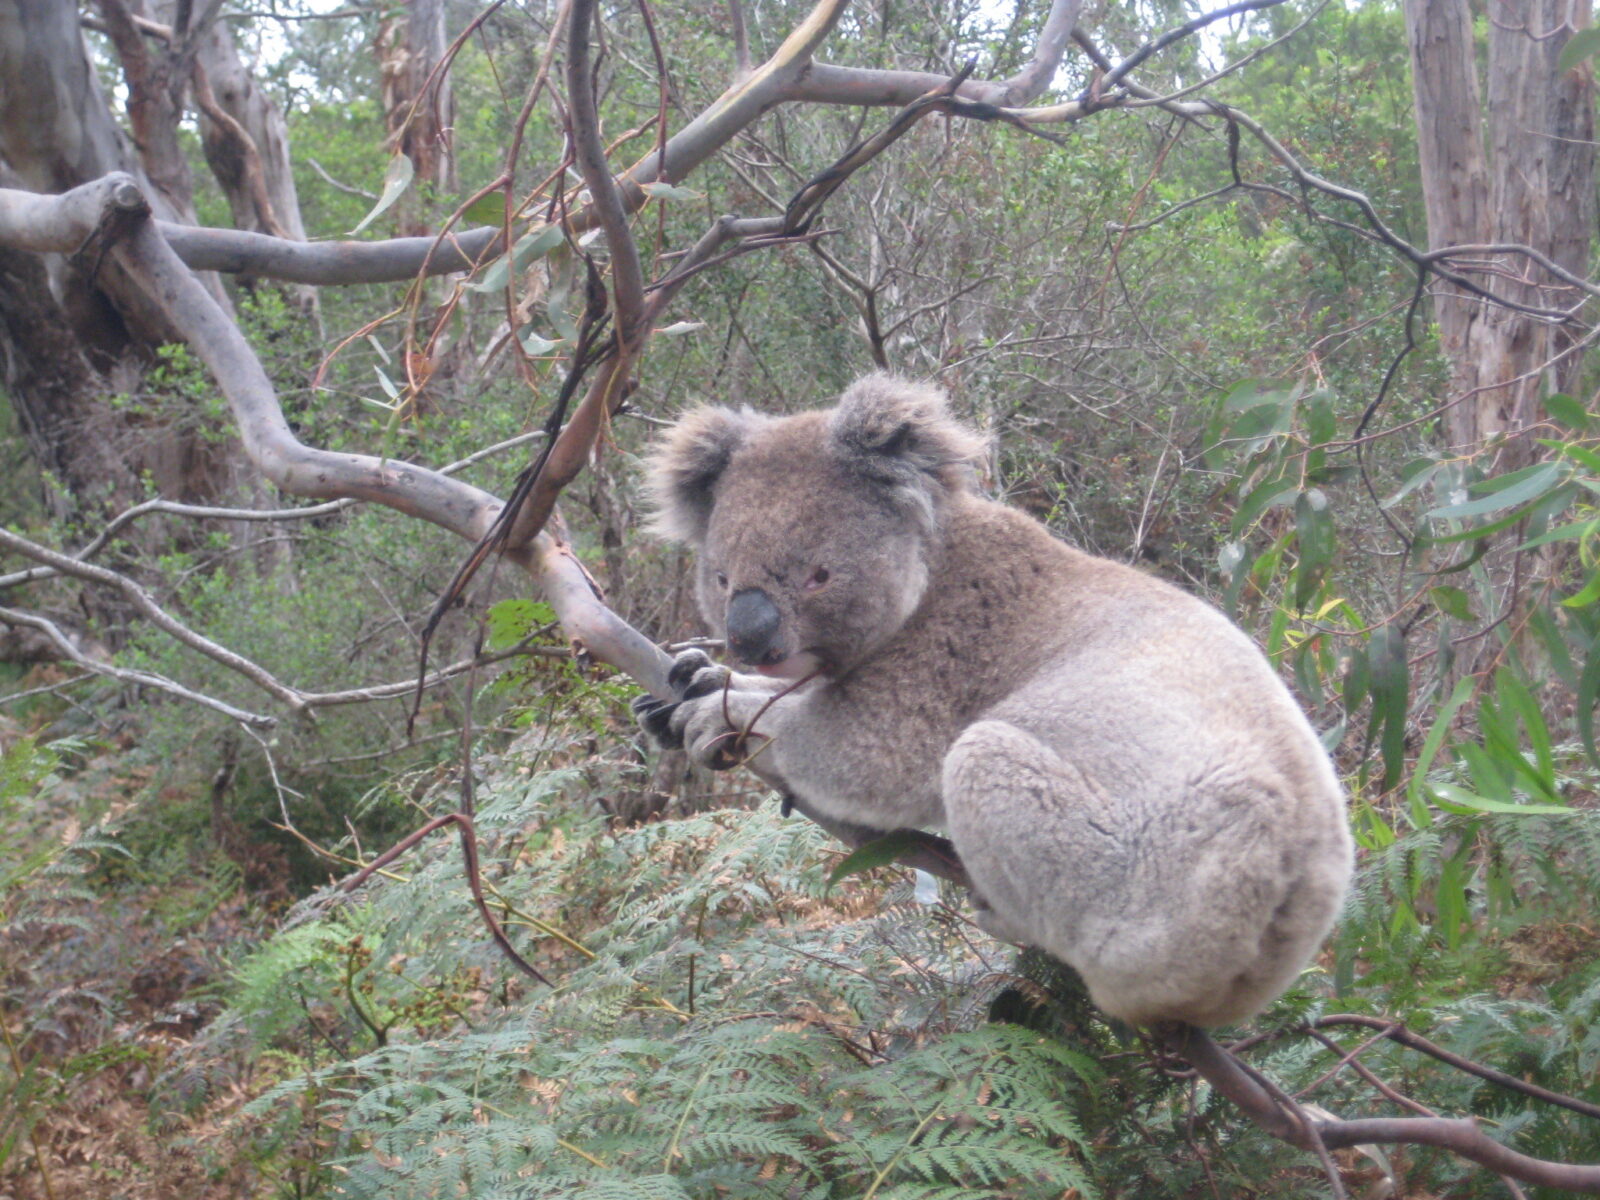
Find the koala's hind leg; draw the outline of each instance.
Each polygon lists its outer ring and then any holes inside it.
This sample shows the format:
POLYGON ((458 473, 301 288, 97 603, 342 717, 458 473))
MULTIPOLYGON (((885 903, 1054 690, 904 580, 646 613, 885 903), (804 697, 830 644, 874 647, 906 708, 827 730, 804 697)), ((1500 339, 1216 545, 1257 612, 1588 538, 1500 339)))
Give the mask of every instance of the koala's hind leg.
POLYGON ((1092 986, 1097 950, 1126 930, 1128 917, 1131 840, 1122 826, 1118 803, 1092 778, 1027 731, 1002 720, 984 720, 969 727, 950 749, 943 764, 943 799, 950 836, 974 885, 978 924, 1002 940, 1039 947, 1077 968, 1092 986))

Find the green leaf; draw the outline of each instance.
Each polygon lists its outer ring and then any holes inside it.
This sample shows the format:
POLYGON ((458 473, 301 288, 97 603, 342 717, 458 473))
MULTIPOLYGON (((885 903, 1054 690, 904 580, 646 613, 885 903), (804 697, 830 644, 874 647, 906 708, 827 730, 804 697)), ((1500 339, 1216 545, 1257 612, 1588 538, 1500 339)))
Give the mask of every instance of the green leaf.
POLYGON ((1530 538, 1517 547, 1518 550, 1525 550, 1559 540, 1573 540, 1580 541, 1600 531, 1600 516, 1586 520, 1574 522, 1553 528, 1535 537, 1530 538))
POLYGON ((1592 762, 1600 768, 1600 754, 1597 754, 1594 735, 1594 711, 1597 695, 1600 691, 1600 635, 1590 643, 1579 684, 1576 699, 1576 717, 1584 749, 1592 762))
POLYGON ((1365 647, 1359 644, 1351 647, 1340 689, 1342 702, 1346 712, 1352 715, 1366 697, 1370 689, 1370 666, 1365 647))
POLYGON ((1237 385, 1222 398, 1208 425, 1202 457, 1210 468, 1219 469, 1226 464, 1228 453, 1238 448, 1221 444, 1226 441, 1249 441, 1244 450, 1247 456, 1260 448, 1262 438, 1286 431, 1290 426, 1298 393, 1294 390, 1269 386, 1260 380, 1250 379, 1237 385))
POLYGON ((1385 510, 1394 506, 1412 492, 1433 478, 1444 464, 1438 460, 1430 458, 1414 459, 1401 470, 1402 487, 1379 506, 1385 510))
POLYGON ((652 181, 640 185, 643 192, 650 197, 662 200, 688 201, 705 199, 703 194, 684 187, 672 185, 661 181, 652 181))
POLYGON ((1307 441, 1310 446, 1318 446, 1333 440, 1338 433, 1338 421, 1334 405, 1334 396, 1330 391, 1323 389, 1313 393, 1302 401, 1307 441))
POLYGON ((1570 37, 1562 48, 1558 58, 1557 67, 1557 74, 1565 73, 1600 51, 1600 29, 1591 28, 1581 30, 1570 37))
POLYGON ((1438 712, 1426 738, 1414 768, 1408 790, 1412 797, 1416 797, 1451 728, 1456 713, 1471 696, 1476 685, 1476 678, 1469 676, 1458 681, 1451 695, 1438 712))
POLYGON ((1522 724, 1527 744, 1533 755, 1535 765, 1530 767, 1518 746, 1513 746, 1514 767, 1521 770, 1536 784, 1537 788, 1552 800, 1559 799, 1552 742, 1547 724, 1537 702, 1527 687, 1509 669, 1503 668, 1497 673, 1496 690, 1503 711, 1518 718, 1522 724))
POLYGON ((1386 626, 1375 631, 1369 641, 1369 654, 1373 703, 1370 733, 1381 729, 1380 747, 1384 765, 1383 788, 1388 791, 1398 783, 1404 766, 1404 746, 1406 719, 1409 700, 1409 668, 1404 637, 1394 627, 1386 626))
POLYGON ((391 401, 398 401, 401 396, 401 389, 381 368, 374 365, 373 368, 382 389, 391 401))
POLYGON ((1473 485, 1474 490, 1484 493, 1480 498, 1431 510, 1426 516, 1437 519, 1457 519, 1500 511, 1527 503, 1544 495, 1558 485, 1565 477, 1565 469, 1559 463, 1541 463, 1473 485))
POLYGON ((577 323, 566 309, 576 284, 577 272, 577 257, 562 245, 553 254, 549 267, 550 281, 546 305, 546 315, 559 337, 565 341, 577 342, 577 323))
POLYGON ((1551 666, 1557 675, 1569 689, 1576 692, 1578 685, 1578 676, 1567 641, 1550 610, 1542 605, 1530 612, 1530 625, 1542 643, 1551 666))
POLYGON ((466 220, 475 224, 499 226, 504 226, 507 209, 505 192, 496 190, 479 197, 466 208, 464 215, 466 220))
POLYGON ((1563 455, 1584 465, 1592 472, 1600 473, 1600 455, 1585 447, 1574 443, 1557 443, 1563 455))
POLYGON ((1299 554, 1295 575, 1295 604, 1297 609, 1303 611, 1315 595, 1332 560, 1335 548, 1335 527, 1326 496, 1320 489, 1313 488, 1299 494, 1295 506, 1297 543, 1299 554))
MULTIPOLYGON (((1487 549, 1487 537, 1519 522, 1525 514, 1521 509, 1486 523, 1453 533, 1438 535, 1429 535, 1418 539, 1416 549, 1429 545, 1476 540, 1480 543, 1471 561, 1475 561, 1487 549)), ((1458 570, 1470 562, 1436 570, 1433 574, 1443 574, 1458 570)))
POLYGON ((1564 805, 1506 802, 1478 795, 1458 786, 1444 783, 1431 783, 1426 786, 1435 803, 1447 811, 1458 812, 1480 812, 1534 816, 1543 815, 1570 816, 1580 811, 1564 805))
POLYGON ((1578 593, 1561 601, 1562 606, 1572 608, 1578 608, 1587 606, 1600 599, 1600 570, 1597 570, 1583 589, 1578 593))
POLYGON ((1230 523, 1230 532, 1236 536, 1242 533, 1251 526, 1269 509, 1289 502, 1300 493, 1298 486, 1295 482, 1287 482, 1280 477, 1274 477, 1254 487, 1241 503, 1230 523))
POLYGON ((408 189, 414 177, 414 167, 410 159, 403 154, 397 154, 391 160, 386 170, 380 197, 374 206, 360 222, 349 233, 353 235, 361 233, 394 204, 408 189))
POLYGON ((838 863, 829 874, 828 883, 830 887, 852 874, 864 873, 873 869, 894 864, 906 851, 923 846, 927 843, 929 835, 917 830, 898 830, 863 844, 838 863))
POLYGON ((1548 414, 1556 420, 1581 434, 1589 430, 1592 418, 1581 402, 1569 395, 1558 393, 1544 398, 1543 404, 1548 414))
POLYGON ((549 340, 536 332, 529 326, 518 334, 519 342, 526 353, 534 357, 540 357, 549 354, 567 344, 562 340, 549 340))
POLYGON ((1429 595, 1436 607, 1446 615, 1464 621, 1471 621, 1475 619, 1471 611, 1469 597, 1462 589, 1450 586, 1437 586, 1429 589, 1429 595))
POLYGON ((564 234, 558 225, 544 225, 528 233, 518 240, 509 256, 502 255, 487 268, 481 278, 469 285, 469 289, 481 293, 493 293, 504 289, 513 274, 519 273, 534 261, 546 255, 564 243, 564 234))

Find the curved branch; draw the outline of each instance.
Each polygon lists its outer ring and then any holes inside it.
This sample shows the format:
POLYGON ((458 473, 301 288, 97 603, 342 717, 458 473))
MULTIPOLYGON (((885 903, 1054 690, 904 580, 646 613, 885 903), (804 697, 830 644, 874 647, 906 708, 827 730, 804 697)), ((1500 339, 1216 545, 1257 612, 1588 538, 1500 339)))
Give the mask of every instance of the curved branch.
POLYGON ((619 350, 634 342, 643 312, 643 275, 637 248, 628 225, 620 191, 608 165, 599 130, 595 80, 592 73, 590 34, 597 0, 573 0, 569 7, 567 71, 568 97, 574 157, 592 197, 591 206, 604 232, 610 255, 619 350))
POLYGON ((247 457, 278 487, 289 494, 318 499, 353 498, 380 503, 475 540, 487 529, 501 505, 493 495, 429 469, 397 460, 321 450, 304 445, 294 435, 282 413, 270 380, 236 324, 225 314, 166 243, 132 177, 114 173, 57 197, 0 189, 0 243, 40 251, 72 252, 99 236, 111 243, 110 252, 126 270, 148 283, 163 312, 213 374, 231 408, 247 457))
MULTIPOLYGON (((1272 1136, 1304 1150, 1315 1150, 1318 1144, 1328 1149, 1375 1144, 1425 1145, 1443 1149, 1507 1177, 1527 1183, 1585 1193, 1600 1193, 1600 1165, 1573 1165, 1543 1160, 1519 1153, 1491 1139, 1471 1120, 1429 1117, 1309 1120, 1299 1107, 1288 1108, 1232 1054, 1215 1043, 1205 1031, 1190 1026, 1168 1025, 1152 1031, 1163 1050, 1189 1063, 1218 1092, 1238 1106, 1250 1120, 1272 1136)), ((1393 1036, 1398 1027, 1381 1019, 1340 1016, 1314 1023, 1359 1024, 1393 1036)), ((1483 1068, 1451 1055, 1443 1060, 1482 1075, 1483 1068)), ((1570 1098, 1547 1093, 1543 1098, 1571 1107, 1570 1098)))
MULTIPOLYGON (((864 106, 904 105, 949 82, 948 74, 918 71, 844 67, 814 62, 786 89, 782 98, 787 101, 864 106)), ((962 99, 1005 107, 1021 107, 1043 95, 1060 66, 1082 8, 1082 0, 1053 0, 1031 59, 1023 69, 1008 79, 993 81, 966 79, 954 93, 962 99)), ((1263 3, 1278 4, 1286 0, 1258 0, 1263 3)))
POLYGON ((1335 1014, 1312 1022, 1313 1028, 1322 1029, 1351 1026, 1375 1030, 1383 1037, 1502 1087, 1592 1118, 1600 1119, 1600 1106, 1544 1088, 1448 1051, 1396 1022, 1357 1014, 1335 1014))
MULTIPOLYGON (((123 529, 145 515, 159 513, 199 520, 218 520, 252 522, 278 522, 309 519, 340 512, 361 502, 349 497, 308 506, 278 509, 249 509, 196 505, 161 499, 148 500, 129 508, 110 520, 84 547, 69 557, 84 562, 93 557, 123 529)), ((543 430, 536 430, 503 440, 437 469, 440 475, 449 475, 504 450, 513 448, 543 437, 543 430)), ((0 576, 0 589, 60 575, 55 567, 36 567, 0 576)))

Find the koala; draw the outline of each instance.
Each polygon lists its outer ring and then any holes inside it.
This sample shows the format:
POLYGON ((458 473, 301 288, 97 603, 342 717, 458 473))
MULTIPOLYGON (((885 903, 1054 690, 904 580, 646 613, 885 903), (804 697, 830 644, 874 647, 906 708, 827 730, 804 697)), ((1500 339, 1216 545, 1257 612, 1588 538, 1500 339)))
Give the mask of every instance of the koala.
POLYGON ((884 374, 855 382, 830 409, 777 418, 712 406, 686 412, 650 457, 649 480, 659 530, 696 551, 695 587, 702 614, 744 669, 733 673, 692 650, 674 665, 678 699, 637 705, 646 732, 711 767, 745 766, 822 817, 877 829, 944 828, 972 880, 980 923, 1002 939, 1043 949, 1077 969, 1099 1009, 1132 1024, 1229 1025, 1255 1014, 1286 988, 1317 949, 1337 915, 1353 864, 1345 798, 1312 726, 1256 646, 1214 608, 1162 581, 1063 544, 1032 518, 978 494, 973 476, 985 442, 951 417, 941 391, 884 374))

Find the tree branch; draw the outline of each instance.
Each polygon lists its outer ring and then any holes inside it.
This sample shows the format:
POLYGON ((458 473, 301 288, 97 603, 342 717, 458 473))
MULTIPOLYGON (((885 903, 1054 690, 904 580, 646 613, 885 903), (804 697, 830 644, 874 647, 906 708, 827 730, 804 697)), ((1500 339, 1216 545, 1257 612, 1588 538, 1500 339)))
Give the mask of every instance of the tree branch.
POLYGON ((34 543, 0 527, 0 547, 49 566, 63 574, 118 589, 146 619, 180 643, 245 678, 297 712, 304 711, 304 700, 300 693, 282 683, 262 667, 192 630, 165 611, 148 592, 132 580, 114 571, 83 562, 34 543))
MULTIPOLYGON (((1296 1104, 1291 1111, 1230 1052, 1217 1045, 1205 1031, 1188 1026, 1170 1025, 1154 1030, 1157 1043, 1168 1053, 1186 1061, 1218 1092, 1238 1106, 1252 1122, 1276 1138, 1306 1150, 1315 1150, 1319 1141, 1327 1150, 1370 1144, 1403 1144, 1435 1146, 1521 1182, 1585 1193, 1600 1193, 1600 1166, 1562 1164, 1517 1153, 1490 1138, 1471 1120, 1427 1117, 1309 1120, 1296 1104)), ((1408 1033, 1392 1021, 1339 1015, 1314 1024, 1356 1024, 1378 1029, 1410 1046, 1413 1042, 1394 1035, 1408 1033)), ((1450 1055, 1457 1066, 1489 1079, 1481 1065, 1450 1055)), ((1541 1098, 1570 1107, 1584 1103, 1548 1092, 1541 1098)), ((1426 1042, 1411 1034, 1415 1042, 1426 1042)))
POLYGON ((277 725, 277 717, 237 708, 213 697, 196 692, 162 676, 140 671, 121 668, 92 658, 81 651, 63 631, 51 621, 39 615, 0 607, 0 623, 29 627, 42 632, 67 658, 91 673, 134 685, 152 687, 218 712, 251 728, 268 729, 277 725))

